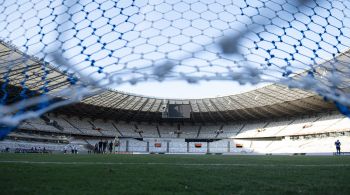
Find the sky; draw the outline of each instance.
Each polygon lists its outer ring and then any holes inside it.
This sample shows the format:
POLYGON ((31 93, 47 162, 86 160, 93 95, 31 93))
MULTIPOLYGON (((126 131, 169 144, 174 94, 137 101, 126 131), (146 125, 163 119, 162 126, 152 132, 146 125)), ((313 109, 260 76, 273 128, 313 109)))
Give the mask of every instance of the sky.
POLYGON ((209 81, 211 82, 204 81, 194 84, 190 84, 185 81, 169 81, 167 82, 142 82, 135 85, 128 84, 128 83, 115 88, 118 90, 130 93, 161 98, 169 99, 173 98, 180 99, 190 99, 211 98, 236 94, 244 92, 258 88, 263 86, 268 83, 264 83, 257 85, 253 85, 249 84, 245 85, 241 85, 236 82, 232 81, 209 81))

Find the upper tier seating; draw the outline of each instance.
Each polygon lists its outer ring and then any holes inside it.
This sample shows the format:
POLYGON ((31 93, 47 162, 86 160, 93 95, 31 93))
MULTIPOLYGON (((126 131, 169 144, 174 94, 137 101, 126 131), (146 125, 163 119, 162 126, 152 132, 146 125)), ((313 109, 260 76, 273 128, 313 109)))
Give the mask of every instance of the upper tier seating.
POLYGON ((152 138, 190 138, 208 139, 243 138, 282 137, 296 135, 315 134, 324 132, 345 131, 350 129, 350 119, 340 114, 335 114, 321 114, 314 116, 298 118, 296 117, 288 120, 278 119, 277 121, 241 122, 234 124, 208 124, 204 125, 200 124, 191 124, 187 123, 181 124, 176 123, 170 124, 130 123, 88 119, 89 118, 81 119, 77 117, 55 116, 50 115, 46 116, 51 121, 56 121, 59 126, 63 128, 61 130, 49 124, 42 119, 38 118, 25 121, 19 125, 19 129, 24 129, 57 133, 61 133, 73 135, 83 135, 99 137, 113 137, 152 138))

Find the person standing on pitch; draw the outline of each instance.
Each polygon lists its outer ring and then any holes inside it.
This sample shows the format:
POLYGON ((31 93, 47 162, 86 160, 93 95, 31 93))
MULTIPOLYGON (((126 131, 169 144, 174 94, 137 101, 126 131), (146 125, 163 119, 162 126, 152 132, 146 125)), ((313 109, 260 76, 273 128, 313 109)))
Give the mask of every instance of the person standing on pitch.
POLYGON ((103 149, 102 153, 106 153, 106 149, 108 144, 108 142, 106 139, 103 143, 103 149))
POLYGON ((335 143, 336 149, 336 154, 340 155, 341 147, 340 149, 341 144, 339 140, 338 139, 335 143))
POLYGON ((112 153, 113 147, 113 142, 112 141, 110 142, 108 148, 109 146, 108 150, 109 148, 109 153, 112 153))
POLYGON ((98 149, 98 153, 102 153, 103 149, 102 146, 103 148, 103 143, 101 139, 99 142, 98 149))

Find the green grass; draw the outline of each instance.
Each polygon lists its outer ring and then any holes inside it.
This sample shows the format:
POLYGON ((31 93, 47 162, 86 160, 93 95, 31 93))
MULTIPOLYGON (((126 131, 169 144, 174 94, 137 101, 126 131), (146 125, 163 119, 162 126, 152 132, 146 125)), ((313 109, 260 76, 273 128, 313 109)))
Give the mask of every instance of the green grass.
POLYGON ((36 154, 0 154, 0 194, 115 194, 350 194, 350 156, 224 156, 202 155, 58 155, 36 154))

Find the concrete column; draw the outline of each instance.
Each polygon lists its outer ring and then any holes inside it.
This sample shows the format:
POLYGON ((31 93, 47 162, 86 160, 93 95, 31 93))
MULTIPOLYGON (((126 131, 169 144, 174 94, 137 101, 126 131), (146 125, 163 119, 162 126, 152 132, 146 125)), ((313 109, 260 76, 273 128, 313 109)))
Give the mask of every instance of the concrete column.
POLYGON ((167 143, 166 152, 169 153, 169 146, 170 144, 169 143, 171 142, 167 141, 167 143))
POLYGON ((207 153, 210 153, 210 142, 207 142, 207 153))
POLYGON ((129 152, 129 140, 126 140, 126 152, 129 152))
POLYGON ((229 154, 230 150, 230 141, 228 141, 227 147, 227 151, 229 154))

